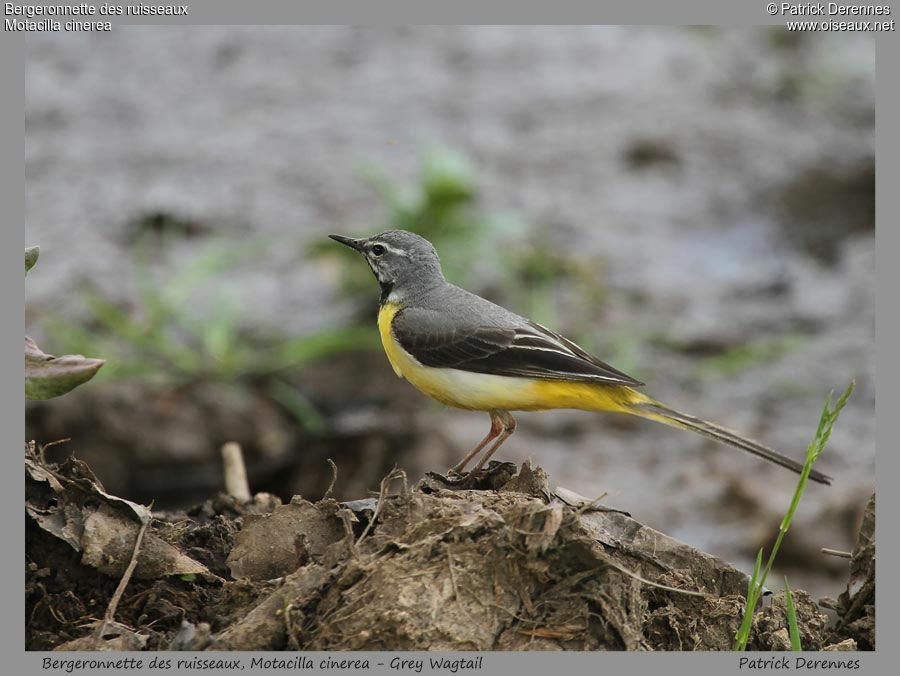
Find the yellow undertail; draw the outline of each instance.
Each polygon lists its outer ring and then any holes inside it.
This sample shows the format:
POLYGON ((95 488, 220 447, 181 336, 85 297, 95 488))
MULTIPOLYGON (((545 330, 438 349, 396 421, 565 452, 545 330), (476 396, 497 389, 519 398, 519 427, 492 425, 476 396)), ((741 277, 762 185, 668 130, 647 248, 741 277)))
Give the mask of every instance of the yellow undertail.
MULTIPOLYGON (((619 412, 638 416, 678 428, 691 431, 743 450, 798 473, 802 472, 803 464, 759 443, 713 423, 675 410, 629 387, 565 383, 545 383, 549 394, 556 390, 556 398, 565 399, 580 388, 581 403, 570 407, 599 412, 619 412)), ((809 476, 811 480, 825 484, 831 484, 831 477, 812 469, 809 476)))

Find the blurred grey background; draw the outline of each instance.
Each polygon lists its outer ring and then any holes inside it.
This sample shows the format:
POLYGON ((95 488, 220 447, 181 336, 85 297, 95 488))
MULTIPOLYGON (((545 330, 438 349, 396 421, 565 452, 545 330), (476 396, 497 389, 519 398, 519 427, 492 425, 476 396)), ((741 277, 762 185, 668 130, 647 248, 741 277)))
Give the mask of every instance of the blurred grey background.
MULTIPOLYGON (((837 478, 833 487, 809 487, 780 558, 795 586, 836 597, 846 562, 818 555, 819 546, 850 550, 860 512, 874 485, 874 290, 875 42, 869 34, 799 34, 771 28, 733 30, 708 27, 450 27, 375 29, 340 27, 118 27, 110 35, 26 35, 26 244, 41 244, 43 255, 26 282, 26 329, 48 353, 80 352, 109 360, 96 380, 58 400, 27 405, 27 435, 42 442, 71 436, 66 449, 89 461, 109 491, 162 506, 196 504, 222 488, 217 447, 234 438, 246 449, 253 489, 318 498, 331 480, 327 457, 338 463, 338 497, 360 498, 397 462, 415 479, 427 470, 444 470, 487 432, 488 416, 445 409, 396 379, 378 345, 374 324, 378 290, 366 266, 324 238, 329 232, 364 235, 390 227, 412 227, 435 241, 451 280, 569 334, 606 361, 647 383, 647 392, 679 409, 720 422, 802 459, 829 390, 858 386, 818 467, 837 478)), ((552 482, 620 507, 654 527, 748 568, 757 548, 773 539, 796 482, 793 474, 685 432, 616 417, 560 410, 520 415, 520 428, 498 455, 517 462, 530 457, 549 472, 552 482)))

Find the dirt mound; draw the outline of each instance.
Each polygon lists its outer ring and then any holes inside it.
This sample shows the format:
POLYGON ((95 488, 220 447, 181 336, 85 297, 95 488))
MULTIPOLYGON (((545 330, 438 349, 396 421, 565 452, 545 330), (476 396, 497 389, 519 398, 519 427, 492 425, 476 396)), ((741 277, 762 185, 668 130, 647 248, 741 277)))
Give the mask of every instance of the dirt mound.
POLYGON ((836 603, 831 604, 838 615, 838 621, 828 639, 829 644, 852 641, 862 650, 875 650, 875 599, 876 595, 875 560, 876 539, 875 534, 875 494, 873 493, 866 506, 856 545, 851 555, 850 564, 850 576, 845 591, 841 593, 836 603))
MULTIPOLYGON (((314 504, 297 496, 287 505, 264 493, 245 504, 223 496, 184 513, 158 513, 149 521, 131 579, 115 611, 115 621, 98 630, 141 527, 122 500, 104 493, 86 465, 75 459, 49 466, 33 448, 26 452, 27 561, 26 566, 26 648, 303 650, 729 650, 742 615, 748 577, 729 565, 636 522, 624 513, 599 507, 563 489, 551 492, 542 469, 495 463, 468 489, 435 474, 409 488, 402 471, 386 476, 379 496, 345 503, 326 498, 314 504), (106 527, 117 533, 118 546, 106 545, 100 558, 90 553, 98 542, 111 543, 106 527)), ((751 650, 789 648, 783 599, 779 596, 757 613, 751 650)), ((826 619, 806 593, 795 592, 804 650, 823 648, 826 619)))

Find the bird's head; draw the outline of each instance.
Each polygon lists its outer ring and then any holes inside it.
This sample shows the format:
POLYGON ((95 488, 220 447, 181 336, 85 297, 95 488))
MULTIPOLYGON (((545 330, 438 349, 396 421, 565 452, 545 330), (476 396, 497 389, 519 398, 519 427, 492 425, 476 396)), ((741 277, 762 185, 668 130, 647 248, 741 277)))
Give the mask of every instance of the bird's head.
POLYGON ((445 282, 437 253, 434 247, 429 241, 414 233, 403 230, 390 230, 368 238, 352 238, 339 235, 329 235, 329 237, 358 251, 364 256, 380 285, 382 290, 382 301, 408 298, 445 282))

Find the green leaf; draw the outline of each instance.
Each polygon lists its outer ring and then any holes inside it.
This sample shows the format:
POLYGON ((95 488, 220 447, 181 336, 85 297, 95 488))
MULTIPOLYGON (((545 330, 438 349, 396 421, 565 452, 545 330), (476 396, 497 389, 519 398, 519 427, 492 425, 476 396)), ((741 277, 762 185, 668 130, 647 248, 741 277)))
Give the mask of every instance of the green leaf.
POLYGON ((25 341, 25 390, 26 400, 44 400, 59 396, 90 380, 105 363, 103 359, 92 359, 77 355, 66 355, 58 358, 43 352, 27 335, 25 341))
POLYGON ((34 266, 38 259, 40 251, 40 246, 33 246, 25 249, 25 273, 27 278, 28 271, 34 266))
POLYGON ((789 631, 792 651, 802 651, 795 608, 786 575, 784 579, 785 587, 785 600, 788 619, 789 631))

